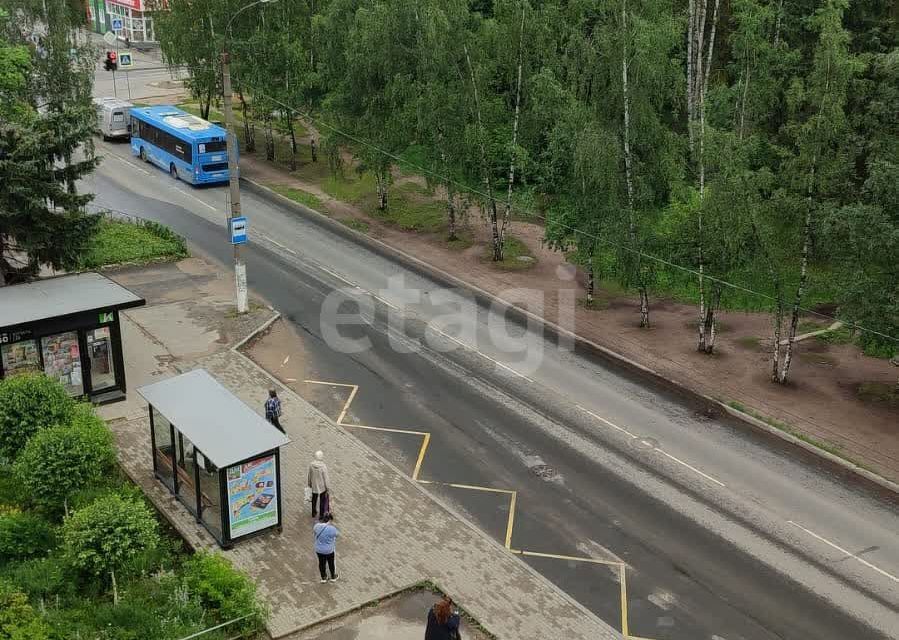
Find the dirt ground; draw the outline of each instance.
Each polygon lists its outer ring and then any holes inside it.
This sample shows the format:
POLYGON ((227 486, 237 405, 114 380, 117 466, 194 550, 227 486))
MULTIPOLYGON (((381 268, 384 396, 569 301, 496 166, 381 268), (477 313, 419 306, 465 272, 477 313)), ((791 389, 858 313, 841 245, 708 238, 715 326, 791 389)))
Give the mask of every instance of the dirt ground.
MULTIPOLYGON (((611 294, 600 289, 593 310, 578 305, 575 315, 576 333, 710 396, 726 402, 734 402, 767 419, 782 422, 798 434, 823 443, 839 454, 894 481, 899 481, 899 408, 890 392, 895 386, 899 370, 887 361, 864 356, 855 345, 839 345, 811 339, 798 343, 789 386, 774 385, 769 381, 771 320, 766 313, 722 313, 717 353, 711 357, 696 353, 696 307, 663 299, 651 299, 652 329, 640 329, 637 301, 632 297, 611 294)), ((490 239, 488 224, 477 215, 469 215, 465 233, 472 243, 461 249, 449 247, 442 236, 402 231, 371 217, 353 205, 336 201, 325 193, 315 181, 306 180, 248 154, 242 157, 242 175, 259 183, 288 185, 314 194, 323 201, 329 215, 339 219, 358 219, 368 223, 368 234, 483 289, 500 296, 520 286, 544 291, 543 316, 550 321, 558 321, 558 291, 576 287, 576 297, 584 297, 582 273, 571 282, 572 269, 561 254, 543 247, 543 228, 534 224, 513 221, 510 231, 527 245, 537 262, 526 270, 499 270, 484 258, 490 239)))

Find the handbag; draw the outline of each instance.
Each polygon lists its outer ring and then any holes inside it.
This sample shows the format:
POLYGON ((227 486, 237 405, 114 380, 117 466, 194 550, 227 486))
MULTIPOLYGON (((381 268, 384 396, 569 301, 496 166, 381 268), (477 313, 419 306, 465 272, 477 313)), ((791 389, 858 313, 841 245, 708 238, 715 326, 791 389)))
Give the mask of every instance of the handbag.
POLYGON ((304 501, 308 503, 311 503, 312 495, 312 488, 307 486, 308 487, 304 487, 304 501))

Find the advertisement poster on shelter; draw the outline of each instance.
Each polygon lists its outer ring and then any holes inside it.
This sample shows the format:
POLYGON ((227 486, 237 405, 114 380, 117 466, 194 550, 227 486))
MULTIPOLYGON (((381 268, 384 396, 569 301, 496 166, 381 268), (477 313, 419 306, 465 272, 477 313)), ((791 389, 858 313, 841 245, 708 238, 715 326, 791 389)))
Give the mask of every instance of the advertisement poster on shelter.
POLYGON ((232 539, 272 526, 278 522, 278 510, 275 457, 271 455, 227 468, 228 501, 230 528, 232 539))

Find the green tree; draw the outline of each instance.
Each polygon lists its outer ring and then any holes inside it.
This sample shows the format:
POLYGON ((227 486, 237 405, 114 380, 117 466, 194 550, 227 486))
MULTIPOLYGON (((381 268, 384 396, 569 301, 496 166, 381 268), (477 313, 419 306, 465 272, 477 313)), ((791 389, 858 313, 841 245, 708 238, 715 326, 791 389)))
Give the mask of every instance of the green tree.
POLYGON ((0 561, 19 560, 43 556, 56 546, 55 533, 49 522, 34 513, 17 511, 0 515, 0 561))
POLYGON ((30 439, 21 452, 15 464, 15 473, 36 503, 52 510, 62 510, 68 513, 68 501, 70 497, 108 479, 115 464, 115 456, 111 434, 101 419, 94 414, 91 407, 82 404, 69 424, 63 424, 43 430, 30 439))
POLYGON ((849 0, 829 0, 808 19, 808 27, 818 36, 812 57, 812 65, 807 78, 796 78, 790 85, 787 96, 789 119, 785 126, 785 133, 792 146, 792 154, 784 163, 782 172, 783 190, 779 200, 779 213, 786 219, 798 212, 802 217, 798 230, 798 270, 787 331, 785 350, 780 350, 788 303, 782 296, 775 311, 774 348, 772 360, 772 379, 781 384, 787 383, 802 302, 807 291, 814 236, 824 214, 844 195, 843 188, 851 175, 850 154, 846 144, 848 125, 845 109, 851 84, 862 69, 862 62, 849 51, 850 35, 841 23, 849 0))
POLYGON ((59 383, 41 374, 21 374, 0 380, 0 455, 8 460, 14 460, 31 437, 41 430, 50 427, 69 423, 75 412, 75 403, 59 383))
POLYGON ((157 523, 152 513, 142 500, 128 499, 116 494, 100 498, 67 518, 63 526, 63 539, 67 554, 74 566, 94 576, 110 576, 115 603, 118 603, 117 572, 144 553, 157 547, 160 543, 157 523))
POLYGON ((223 622, 248 615, 233 631, 241 631, 248 635, 258 632, 263 628, 267 615, 267 610, 259 600, 254 582, 232 566, 228 559, 220 555, 203 552, 199 552, 186 561, 182 570, 182 579, 185 590, 190 596, 198 598, 204 610, 211 613, 215 622, 223 622))
MULTIPOLYGON (((76 181, 91 172, 98 162, 93 152, 92 134, 96 117, 90 94, 94 58, 89 48, 74 43, 71 18, 66 7, 52 3, 52 18, 39 55, 32 55, 26 68, 20 48, 11 47, 0 31, 0 107, 8 117, 0 118, 0 182, 4 187, 0 193, 0 286, 36 276, 43 263, 58 269, 74 269, 98 225, 98 217, 85 215, 83 208, 91 199, 91 195, 75 193, 76 181)), ((24 9, 16 15, 25 20, 29 15, 24 9)), ((7 34, 17 25, 9 24, 5 30, 7 34)))
POLYGON ((48 640, 50 636, 50 631, 39 615, 31 606, 26 595, 17 590, 15 586, 4 580, 0 580, 0 640, 48 640))

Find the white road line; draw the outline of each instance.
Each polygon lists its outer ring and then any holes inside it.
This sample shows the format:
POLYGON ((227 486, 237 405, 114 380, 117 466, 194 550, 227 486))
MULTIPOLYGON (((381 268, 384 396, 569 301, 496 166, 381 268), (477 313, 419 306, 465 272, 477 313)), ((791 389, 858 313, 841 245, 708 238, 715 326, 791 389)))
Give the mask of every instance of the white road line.
POLYGON ((583 411, 599 421, 617 430, 626 434, 632 438, 637 438, 637 436, 627 430, 623 428, 587 409, 580 405, 576 405, 577 408, 583 411))
POLYGON ((865 566, 877 572, 895 582, 899 583, 899 578, 889 573, 867 561, 808 529, 789 519, 787 522, 805 532, 809 535, 848 556, 856 560, 865 566))
MULTIPOLYGON (((724 483, 692 466, 658 447, 653 447, 653 449, 672 460, 706 479, 723 487, 727 487, 724 483)), ((635 439, 639 438, 636 435, 601 416, 591 411, 580 405, 575 406, 582 411, 583 411, 599 421, 635 439)))
POLYGON ((479 355, 515 375, 533 384, 534 380, 503 363, 498 361, 478 350, 470 346, 453 336, 437 328, 431 327, 432 330, 458 344, 464 348, 478 354, 479 355))
POLYGON ((260 234, 263 239, 267 241, 276 246, 282 250, 293 255, 298 255, 297 252, 282 244, 275 240, 269 236, 264 234, 260 234))
POLYGON ((655 449, 670 459, 687 468, 699 475, 723 487, 727 486, 718 480, 699 470, 694 467, 659 448, 655 449))
MULTIPOLYGON (((109 156, 130 167, 151 176, 158 174, 160 172, 151 172, 137 164, 128 160, 127 160, 116 154, 110 154, 109 156)), ((203 205, 214 211, 219 212, 219 209, 194 195, 176 186, 175 190, 203 205)))

